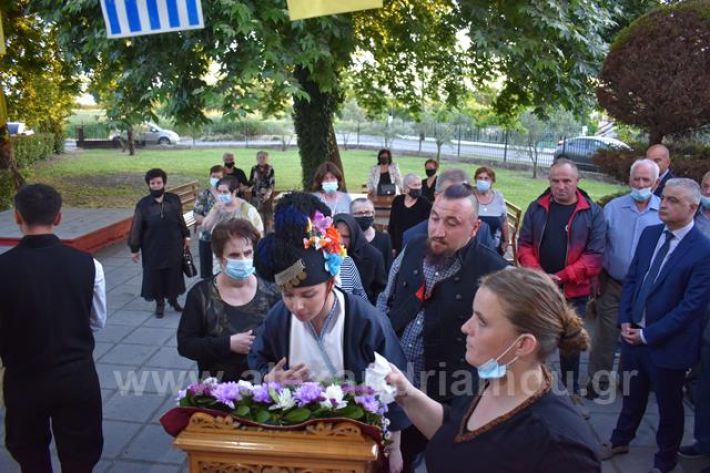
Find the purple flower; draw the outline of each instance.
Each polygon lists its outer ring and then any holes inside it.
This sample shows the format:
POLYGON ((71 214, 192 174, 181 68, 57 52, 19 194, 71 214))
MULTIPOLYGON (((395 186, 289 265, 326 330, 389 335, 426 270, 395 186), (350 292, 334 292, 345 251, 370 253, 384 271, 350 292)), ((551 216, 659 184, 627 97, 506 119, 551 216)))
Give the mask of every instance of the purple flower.
POLYGON ((226 382, 228 383, 217 384, 212 390, 212 396, 219 402, 228 406, 233 409, 234 407, 234 401, 238 401, 242 399, 239 385, 235 382, 226 382))
POLYGON ((380 408, 380 404, 376 397, 372 395, 364 395, 362 396, 355 396, 355 402, 364 408, 367 412, 374 413, 378 413, 380 408))
POLYGON ((324 400, 323 395, 324 389, 319 383, 307 382, 299 386, 295 391, 294 396, 299 406, 302 407, 312 402, 324 400))
POLYGON ((272 382, 254 386, 253 391, 253 400, 260 403, 271 404, 274 400, 272 396, 271 391, 272 390, 277 394, 282 390, 282 386, 279 383, 272 382))
POLYGON ((331 217, 326 217, 319 211, 315 211, 312 221, 314 228, 317 229, 319 234, 325 234, 327 229, 332 225, 333 221, 331 217))

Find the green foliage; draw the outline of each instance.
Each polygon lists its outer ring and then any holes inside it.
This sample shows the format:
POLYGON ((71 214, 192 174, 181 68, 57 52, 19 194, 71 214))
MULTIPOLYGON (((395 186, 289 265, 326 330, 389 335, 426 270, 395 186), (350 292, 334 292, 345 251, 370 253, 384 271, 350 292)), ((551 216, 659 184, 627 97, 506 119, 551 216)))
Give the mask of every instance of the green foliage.
POLYGON ((36 131, 54 134, 53 151, 58 153, 63 151, 64 143, 63 123, 70 115, 75 96, 79 90, 79 83, 72 65, 65 61, 59 46, 57 28, 36 14, 27 13, 30 4, 30 0, 4 1, 0 2, 4 11, 3 18, 4 28, 7 44, 7 53, 0 61, 0 87, 6 94, 9 117, 11 121, 23 121, 36 131))
POLYGON ((640 127, 649 132, 650 144, 660 143, 664 136, 700 128, 710 123, 710 89, 707 85, 707 74, 710 69, 710 55, 706 52, 710 46, 710 0, 692 0, 662 7, 638 19, 619 34, 605 62, 599 78, 600 82, 597 92, 599 103, 617 120, 640 127))
POLYGON ((11 138, 14 156, 18 167, 25 168, 46 159, 52 155, 54 151, 55 139, 54 135, 47 133, 40 133, 29 136, 17 136, 11 138))

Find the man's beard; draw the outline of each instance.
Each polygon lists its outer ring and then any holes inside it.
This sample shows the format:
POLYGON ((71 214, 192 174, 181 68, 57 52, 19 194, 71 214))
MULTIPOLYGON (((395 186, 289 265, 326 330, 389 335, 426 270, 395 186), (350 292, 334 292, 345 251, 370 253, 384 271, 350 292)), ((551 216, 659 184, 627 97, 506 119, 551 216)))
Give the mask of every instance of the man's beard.
POLYGON ((447 266, 453 256, 457 253, 448 248, 440 253, 435 253, 431 245, 432 239, 427 239, 424 258, 426 262, 430 265, 436 268, 441 268, 447 266))

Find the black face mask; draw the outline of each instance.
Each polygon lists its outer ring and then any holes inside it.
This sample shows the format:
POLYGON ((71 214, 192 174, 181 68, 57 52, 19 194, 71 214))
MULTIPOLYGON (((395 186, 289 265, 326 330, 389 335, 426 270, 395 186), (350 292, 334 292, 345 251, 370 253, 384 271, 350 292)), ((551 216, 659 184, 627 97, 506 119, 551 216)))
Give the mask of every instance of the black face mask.
POLYGON ((228 162, 230 163, 225 163, 225 167, 226 167, 230 169, 232 169, 235 165, 235 163, 233 162, 228 162))
POLYGON ((362 231, 365 231, 373 225, 374 221, 374 217, 372 216, 362 216, 358 217, 354 217, 355 220, 358 224, 362 231))
POLYGON ((410 189, 408 193, 411 198, 419 198, 421 195, 421 189, 410 189))
POLYGON ((378 164, 383 165, 384 165, 388 164, 389 160, 386 156, 380 156, 382 157, 378 157, 378 164))
POLYGON ((431 177, 435 175, 437 171, 436 169, 426 169, 425 172, 428 177, 431 177))
POLYGON ((156 189, 151 189, 150 192, 151 196, 155 198, 161 197, 164 193, 165 192, 165 188, 163 186, 163 188, 155 190, 156 189))

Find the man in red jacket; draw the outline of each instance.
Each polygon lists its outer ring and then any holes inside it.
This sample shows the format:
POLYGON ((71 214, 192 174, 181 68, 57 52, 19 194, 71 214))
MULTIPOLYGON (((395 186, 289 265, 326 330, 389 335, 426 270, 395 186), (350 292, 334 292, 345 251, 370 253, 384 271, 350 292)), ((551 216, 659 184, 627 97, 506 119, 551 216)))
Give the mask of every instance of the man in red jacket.
MULTIPOLYGON (((577 187, 580 179, 577 165, 566 159, 558 159, 549 170, 549 188, 535 201, 530 204, 524 218, 518 241, 518 257, 520 265, 545 271, 562 288, 569 303, 583 316, 591 290, 591 282, 602 270, 602 257, 605 241, 605 225, 602 210, 586 193, 577 187)), ((583 401, 579 393, 579 352, 568 356, 560 356, 560 367, 564 381, 580 411, 586 418, 590 415, 583 407, 583 401)))

